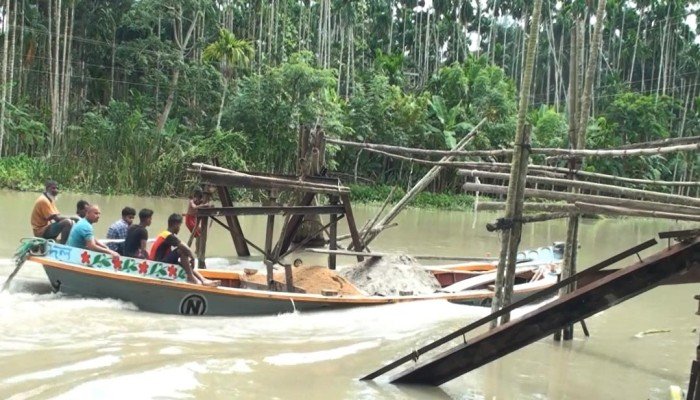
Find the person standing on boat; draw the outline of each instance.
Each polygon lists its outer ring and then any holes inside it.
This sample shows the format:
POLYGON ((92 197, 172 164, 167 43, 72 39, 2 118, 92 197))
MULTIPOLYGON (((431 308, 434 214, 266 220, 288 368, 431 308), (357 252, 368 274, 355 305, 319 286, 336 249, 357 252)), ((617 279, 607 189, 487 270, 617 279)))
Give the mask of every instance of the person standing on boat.
POLYGON ((101 213, 101 211, 97 205, 90 205, 87 210, 85 218, 80 219, 78 223, 76 223, 71 231, 66 244, 73 247, 105 253, 115 257, 120 255, 117 252, 110 249, 105 245, 96 240, 94 236, 93 224, 98 223, 101 213))
POLYGON ((191 249, 180 240, 177 236, 180 230, 183 220, 181 214, 173 213, 168 217, 168 228, 157 236, 151 248, 149 256, 150 260, 171 264, 179 264, 185 271, 188 283, 201 284, 208 286, 218 286, 220 281, 206 279, 198 271, 193 270, 195 256, 191 249))
POLYGON ((34 236, 49 239, 55 239, 60 235, 60 239, 58 242, 62 244, 66 243, 73 225, 73 221, 69 218, 61 216, 55 204, 55 201, 59 191, 57 182, 53 180, 48 180, 45 184, 45 191, 35 201, 30 220, 34 236))
POLYGON ((200 233, 200 227, 196 226, 197 224, 196 214, 198 209, 202 208, 211 207, 211 204, 209 203, 209 199, 205 199, 204 193, 201 188, 197 187, 194 190, 188 202, 188 207, 185 216, 185 222, 186 226, 191 233, 192 231, 195 238, 199 237, 200 233))
POLYGON ((145 208, 139 211, 139 224, 133 225, 128 228, 123 248, 123 256, 144 259, 148 259, 148 253, 146 249, 148 237, 148 232, 146 228, 151 225, 153 213, 150 209, 145 208))
MULTIPOLYGON (((135 209, 127 206, 123 208, 121 214, 122 218, 114 223, 108 228, 106 238, 113 240, 123 240, 126 238, 128 229, 132 224, 136 214, 135 209)), ((123 242, 110 242, 106 244, 111 250, 116 251, 121 254, 123 254, 123 242)))

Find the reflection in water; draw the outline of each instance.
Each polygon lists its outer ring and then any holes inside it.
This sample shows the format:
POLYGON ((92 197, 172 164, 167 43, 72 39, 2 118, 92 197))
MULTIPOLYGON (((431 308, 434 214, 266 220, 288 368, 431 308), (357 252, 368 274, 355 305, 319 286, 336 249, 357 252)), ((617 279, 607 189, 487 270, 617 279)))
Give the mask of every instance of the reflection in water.
MULTIPOLYGON (((371 383, 357 381, 358 377, 469 322, 486 315, 487 310, 441 302, 408 303, 342 311, 241 318, 183 317, 144 313, 121 301, 70 298, 50 293, 42 268, 28 263, 20 273, 11 293, 0 293, 0 359, 0 398, 73 399, 98 398, 196 398, 373 399, 378 398, 543 399, 640 398, 667 399, 669 385, 686 386, 690 361, 697 343, 694 286, 662 287, 587 319, 592 338, 584 339, 579 329, 573 342, 557 343, 547 338, 438 388, 389 385, 387 376, 371 383), (638 333, 652 329, 670 330, 662 334, 634 337, 638 333)), ((499 236, 482 228, 495 214, 409 210, 398 217, 399 227, 386 231, 373 245, 375 251, 402 251, 415 254, 474 255, 499 254, 499 236)), ((580 265, 590 265, 656 235, 660 231, 688 227, 678 223, 627 219, 623 220, 584 220, 581 225, 580 265)), ((151 235, 164 228, 168 214, 185 210, 185 200, 140 197, 61 194, 57 205, 69 214, 80 197, 102 206, 102 219, 96 226, 97 235, 102 237, 125 205, 156 210, 151 235)), ((20 238, 29 234, 29 212, 37 194, 0 191, 0 204, 5 211, 5 229, 0 230, 0 282, 12 270, 11 256, 20 238)), ((237 261, 228 235, 215 225, 210 236, 209 264, 221 268, 260 261, 237 261)), ((528 225, 522 247, 540 247, 565 238, 564 221, 528 225)), ((248 217, 240 219, 249 239, 263 243, 264 217, 248 217)), ((375 208, 358 206, 355 211, 360 225, 375 212, 375 208)), ((291 256, 303 258, 305 263, 325 263, 324 255, 304 253, 291 256)), ((353 262, 350 258, 340 258, 340 264, 353 262)))

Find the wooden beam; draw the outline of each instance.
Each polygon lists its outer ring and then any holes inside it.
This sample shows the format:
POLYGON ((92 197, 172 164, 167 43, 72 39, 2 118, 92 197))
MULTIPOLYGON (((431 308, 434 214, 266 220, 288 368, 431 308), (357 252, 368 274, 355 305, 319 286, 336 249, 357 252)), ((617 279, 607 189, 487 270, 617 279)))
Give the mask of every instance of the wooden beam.
POLYGON ((459 344, 453 348, 420 363, 392 378, 392 383, 414 383, 440 385, 534 342, 550 334, 568 324, 572 324, 656 287, 666 279, 699 268, 700 239, 688 244, 679 244, 620 270, 598 281, 582 287, 547 304, 515 320, 496 329, 459 344))
POLYGON ((222 207, 202 208, 197 211, 198 215, 205 216, 253 215, 284 215, 288 214, 295 215, 339 214, 344 213, 344 207, 337 205, 327 205, 323 206, 258 206, 236 207, 222 207))
MULTIPOLYGON (((691 205, 700 207, 700 199, 686 196, 682 196, 638 189, 627 188, 615 185, 611 185, 581 181, 534 176, 527 176, 527 181, 529 182, 568 187, 602 192, 634 199, 662 202, 684 205, 691 205)), ((459 170, 459 175, 483 178, 506 180, 510 179, 509 174, 503 173, 488 172, 476 170, 459 170)))
POLYGON ((266 268, 268 288, 272 289, 274 278, 273 272, 272 251, 272 245, 274 230, 274 215, 268 215, 267 218, 266 234, 265 236, 264 261, 266 268))
POLYGON ((605 268, 651 247, 658 243, 654 238, 635 246, 613 256, 554 285, 536 292, 497 311, 467 325, 406 355, 391 363, 382 367, 375 371, 361 378, 361 380, 371 380, 410 361, 415 361, 418 357, 451 341, 457 338, 464 337, 465 334, 490 322, 518 308, 540 300, 556 293, 563 287, 597 273, 605 268))
MULTIPOLYGON (((599 196, 531 189, 525 189, 525 195, 529 198, 540 198, 552 200, 559 200, 615 206, 644 210, 667 212, 681 214, 696 215, 700 215, 700 208, 696 207, 652 202, 599 196)), ((482 193, 499 194, 506 194, 507 188, 499 186, 469 183, 465 183, 462 187, 465 191, 478 191, 482 193)))
MULTIPOLYGON (((243 233, 242 228, 236 216, 232 215, 226 217, 228 228, 238 256, 250 256, 250 252, 243 233)), ((232 207, 233 205, 228 188, 224 186, 217 186, 217 189, 221 203, 223 207, 232 207)))
POLYGON ((349 188, 339 185, 334 185, 318 183, 296 179, 289 179, 246 174, 237 171, 221 169, 202 169, 198 167, 206 165, 204 164, 193 163, 193 168, 188 168, 188 172, 199 175, 201 180, 215 185, 231 186, 247 188, 270 189, 278 188, 276 189, 298 190, 313 191, 319 193, 330 193, 349 192, 349 188))

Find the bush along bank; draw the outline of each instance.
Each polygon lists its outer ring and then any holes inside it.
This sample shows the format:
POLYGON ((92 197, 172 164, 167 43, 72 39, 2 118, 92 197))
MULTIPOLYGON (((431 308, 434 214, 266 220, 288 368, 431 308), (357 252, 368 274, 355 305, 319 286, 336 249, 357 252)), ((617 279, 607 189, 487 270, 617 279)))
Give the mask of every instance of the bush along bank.
MULTIPOLYGON (((117 188, 103 184, 87 187, 75 179, 64 179, 64 174, 51 174, 52 169, 48 160, 41 158, 33 158, 23 155, 18 156, 0 158, 0 188, 4 188, 23 191, 43 191, 43 184, 46 179, 58 179, 63 190, 105 194, 146 194, 169 197, 188 194, 186 189, 182 193, 164 192, 154 192, 152 188, 134 186, 117 188)), ((411 203, 411 207, 426 209, 453 210, 472 210, 474 202, 474 197, 466 194, 421 192, 411 203)), ((350 185, 351 199, 354 203, 363 204, 382 204, 391 193, 392 187, 387 185, 350 185)), ((405 190, 397 187, 390 202, 394 203, 398 201, 405 195, 405 190)), ((255 201, 249 194, 237 193, 240 201, 255 201)), ((80 171, 76 170, 71 172, 63 171, 69 175, 79 175, 80 171)))

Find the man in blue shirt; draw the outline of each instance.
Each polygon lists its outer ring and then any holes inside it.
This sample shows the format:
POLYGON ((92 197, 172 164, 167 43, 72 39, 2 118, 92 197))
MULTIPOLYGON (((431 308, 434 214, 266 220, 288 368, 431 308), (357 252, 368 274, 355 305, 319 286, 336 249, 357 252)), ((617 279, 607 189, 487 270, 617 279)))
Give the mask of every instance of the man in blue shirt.
POLYGON ((93 224, 99 221, 99 219, 101 212, 97 205, 90 205, 87 210, 85 218, 80 219, 79 222, 74 225, 66 244, 69 246, 95 251, 109 254, 113 256, 118 256, 120 255, 95 239, 94 235, 93 224))
POLYGON ((121 211, 122 218, 111 225, 108 229, 106 237, 107 239, 116 240, 122 240, 117 242, 110 242, 106 244, 110 249, 116 251, 121 254, 123 254, 123 240, 126 238, 128 229, 132 224, 136 214, 135 208, 130 207, 126 207, 121 211))

